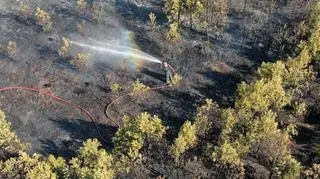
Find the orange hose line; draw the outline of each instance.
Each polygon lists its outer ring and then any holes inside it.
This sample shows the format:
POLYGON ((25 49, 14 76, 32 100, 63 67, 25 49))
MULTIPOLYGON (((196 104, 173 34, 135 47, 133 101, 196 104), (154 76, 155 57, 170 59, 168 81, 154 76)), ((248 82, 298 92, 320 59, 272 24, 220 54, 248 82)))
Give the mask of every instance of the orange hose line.
POLYGON ((100 131, 96 122, 90 112, 84 108, 79 105, 75 104, 60 97, 55 95, 52 93, 48 91, 34 88, 27 87, 21 86, 9 86, 7 87, 0 88, 0 91, 20 90, 35 92, 41 94, 51 97, 51 99, 65 104, 66 105, 72 106, 74 108, 79 109, 83 112, 88 116, 95 126, 97 132, 102 141, 103 141, 106 143, 111 143, 104 139, 100 131))
MULTIPOLYGON (((48 96, 52 99, 56 101, 60 102, 66 105, 72 106, 74 108, 81 110, 81 112, 84 112, 90 119, 95 126, 97 132, 101 140, 105 142, 105 143, 109 143, 102 135, 94 118, 92 114, 86 109, 77 104, 71 102, 62 98, 47 90, 38 89, 29 87, 21 86, 6 86, 8 87, 4 87, 0 88, 0 92, 2 91, 21 90, 34 92, 48 96)), ((120 127, 120 125, 110 116, 109 111, 110 107, 116 102, 121 99, 133 93, 131 92, 128 93, 121 96, 120 96, 114 100, 105 107, 105 116, 109 119, 118 127, 120 127)), ((167 88, 170 85, 162 85, 162 86, 151 88, 147 91, 154 91, 167 88)), ((175 72, 171 66, 169 64, 169 66, 172 70, 175 74, 175 72)))
MULTIPOLYGON (((116 102, 125 97, 130 95, 131 93, 132 95, 132 92, 128 92, 130 93, 127 93, 118 97, 110 103, 105 107, 105 113, 106 117, 110 119, 112 121, 119 127, 121 126, 117 123, 116 123, 114 119, 113 120, 110 114, 109 115, 109 110, 112 105, 116 102)), ((169 85, 164 85, 162 86, 151 88, 147 91, 154 91, 167 88, 168 86, 169 85)))
MULTIPOLYGON (((128 92, 130 93, 127 93, 123 95, 118 97, 110 103, 105 107, 105 116, 108 118, 119 127, 121 126, 110 116, 109 111, 110 107, 116 102, 125 97, 130 95, 131 93, 132 95, 132 92, 128 92)), ((170 86, 168 85, 162 85, 162 86, 151 88, 147 91, 154 91, 167 88, 168 87, 170 86)), ((176 72, 169 63, 168 65, 171 70, 172 70, 174 76, 176 73, 176 72)))

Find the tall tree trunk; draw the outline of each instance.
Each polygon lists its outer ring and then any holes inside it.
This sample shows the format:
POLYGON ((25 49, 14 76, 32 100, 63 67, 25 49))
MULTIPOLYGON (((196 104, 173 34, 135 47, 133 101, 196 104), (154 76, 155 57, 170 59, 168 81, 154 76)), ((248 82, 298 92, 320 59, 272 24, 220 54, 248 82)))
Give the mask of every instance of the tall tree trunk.
POLYGON ((190 12, 190 18, 189 16, 190 20, 190 29, 192 29, 192 12, 190 12))
POLYGON ((182 1, 179 1, 179 5, 178 16, 178 23, 177 21, 178 25, 179 26, 180 26, 180 22, 182 7, 182 1))
POLYGON ((213 20, 214 9, 211 7, 211 13, 210 20, 210 24, 212 24, 213 20))
POLYGON ((195 10, 196 2, 195 0, 189 9, 190 13, 189 11, 190 15, 190 27, 192 30, 193 22, 193 13, 196 9, 195 10))

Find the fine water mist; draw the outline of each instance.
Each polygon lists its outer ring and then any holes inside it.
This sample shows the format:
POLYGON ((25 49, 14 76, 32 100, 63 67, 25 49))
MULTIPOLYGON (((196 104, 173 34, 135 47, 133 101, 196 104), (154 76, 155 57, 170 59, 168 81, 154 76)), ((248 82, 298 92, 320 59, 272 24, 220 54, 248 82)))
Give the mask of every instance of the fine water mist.
POLYGON ((91 38, 89 38, 89 40, 95 43, 105 47, 112 48, 117 48, 122 51, 128 51, 128 50, 132 52, 137 53, 155 60, 154 62, 157 63, 161 63, 161 61, 160 61, 156 58, 146 53, 134 48, 128 46, 118 45, 113 44, 99 41, 95 40, 91 38))
POLYGON ((131 48, 131 47, 116 45, 111 44, 102 42, 99 42, 91 39, 91 41, 95 42, 96 43, 100 45, 92 45, 75 41, 70 41, 72 44, 80 47, 89 49, 95 51, 112 54, 119 56, 126 57, 136 58, 147 61, 155 63, 161 63, 161 61, 154 57, 137 49, 131 48))

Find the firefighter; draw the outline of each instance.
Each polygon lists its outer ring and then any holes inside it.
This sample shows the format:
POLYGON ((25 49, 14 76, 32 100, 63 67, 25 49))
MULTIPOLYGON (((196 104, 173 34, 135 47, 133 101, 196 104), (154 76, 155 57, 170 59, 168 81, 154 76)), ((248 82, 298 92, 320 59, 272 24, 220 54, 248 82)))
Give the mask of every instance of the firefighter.
POLYGON ((172 76, 173 72, 171 68, 170 69, 170 65, 166 62, 163 62, 163 70, 165 71, 166 79, 166 83, 169 85, 172 81, 172 76))

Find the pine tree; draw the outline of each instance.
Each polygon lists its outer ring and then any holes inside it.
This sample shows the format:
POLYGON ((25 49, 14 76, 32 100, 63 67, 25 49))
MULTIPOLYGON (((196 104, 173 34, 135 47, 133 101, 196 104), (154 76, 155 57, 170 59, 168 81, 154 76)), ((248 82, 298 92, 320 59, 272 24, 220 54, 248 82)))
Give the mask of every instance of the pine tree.
POLYGON ((150 87, 141 83, 139 79, 138 79, 133 83, 132 84, 132 93, 131 93, 133 96, 142 97, 142 96, 147 94, 147 93, 150 89, 150 87))
POLYGON ((182 9, 182 0, 166 0, 165 5, 165 11, 170 24, 175 23, 177 23, 178 26, 180 22, 180 16, 182 9))
POLYGON ((232 137, 232 134, 234 126, 238 123, 239 119, 234 109, 229 108, 227 109, 222 110, 221 116, 222 120, 222 130, 220 136, 220 143, 223 143, 227 141, 230 141, 230 137, 232 137))
POLYGON ((304 178, 309 179, 315 179, 320 178, 320 164, 313 164, 312 167, 308 168, 307 168, 302 172, 304 177, 304 178))
POLYGON ((65 37, 62 37, 62 43, 60 49, 58 51, 59 55, 62 56, 66 55, 70 50, 71 44, 69 39, 65 37))
POLYGON ((271 175, 278 175, 285 178, 293 178, 297 177, 300 173, 301 165, 291 156, 290 145, 291 133, 296 134, 294 126, 288 126, 288 129, 282 130, 278 128, 278 124, 276 121, 276 114, 270 111, 268 111, 259 118, 255 119, 252 125, 252 129, 249 135, 251 139, 249 140, 253 142, 252 144, 254 147, 253 152, 261 159, 267 160, 261 162, 269 163, 272 165, 267 166, 271 171, 275 171, 271 175), (268 155, 268 158, 263 157, 268 155))
POLYGON ((235 147, 230 143, 226 141, 220 146, 215 148, 214 152, 212 153, 211 157, 213 161, 219 160, 223 165, 228 166, 228 165, 235 166, 240 166, 242 165, 242 161, 240 156, 235 147))
POLYGON ((19 152, 19 156, 16 158, 11 158, 2 163, 1 162, 0 171, 0 176, 3 178, 25 178, 29 179, 38 178, 38 179, 43 178, 53 179, 57 178, 57 174, 53 172, 51 166, 46 163, 42 156, 35 154, 33 156, 29 156, 27 153, 23 152, 19 152))
POLYGON ((79 12, 85 13, 87 10, 87 5, 88 7, 87 2, 86 0, 77 0, 76 2, 78 10, 79 10, 79 12))
POLYGON ((23 151, 26 149, 26 145, 22 144, 20 140, 18 138, 16 134, 11 131, 11 123, 6 120, 5 117, 4 113, 1 111, 0 112, 0 150, 2 154, 1 157, 1 159, 6 159, 9 157, 17 155, 20 152, 18 151, 23 151))
POLYGON ((304 84, 307 80, 312 78, 313 76, 313 72, 311 68, 309 68, 309 66, 311 62, 312 57, 310 51, 309 51, 307 46, 304 46, 298 57, 294 58, 290 58, 288 59, 286 64, 287 68, 287 72, 285 74, 284 79, 285 85, 293 89, 293 88, 297 88, 304 84))
POLYGON ((20 2, 19 11, 19 13, 23 16, 28 18, 29 17, 32 15, 31 9, 29 4, 25 2, 20 2))
POLYGON ((205 104, 200 107, 197 108, 197 113, 195 119, 194 125, 196 126, 197 135, 200 137, 204 137, 211 129, 213 124, 213 119, 214 121, 215 117, 218 117, 219 109, 219 107, 217 103, 215 103, 210 99, 206 99, 205 102, 205 104))
POLYGON ((125 116, 123 120, 123 126, 120 127, 113 139, 114 145, 113 153, 120 159, 116 164, 119 171, 130 171, 134 167, 136 163, 140 163, 143 159, 140 151, 144 145, 144 141, 148 138, 160 139, 165 132, 165 128, 162 124, 160 119, 156 116, 151 116, 147 113, 142 113, 133 119, 128 118, 130 117, 125 116))
POLYGON ((37 7, 35 15, 37 22, 38 20, 39 25, 41 25, 44 31, 47 32, 51 31, 52 29, 52 23, 53 25, 51 18, 51 17, 48 12, 45 11, 38 7, 37 7))
POLYGON ((156 18, 157 18, 155 14, 151 12, 148 16, 149 16, 149 24, 151 28, 152 31, 154 32, 156 30, 157 26, 156 18))
POLYGON ((67 177, 68 176, 69 168, 69 164, 68 166, 65 159, 61 157, 57 157, 57 158, 52 155, 49 155, 46 161, 48 165, 50 165, 52 170, 56 173, 59 178, 67 177))
POLYGON ((113 178, 114 174, 113 163, 113 157, 104 150, 106 149, 98 149, 102 146, 101 145, 97 140, 98 139, 90 139, 85 142, 84 143, 83 147, 80 148, 79 155, 75 158, 73 158, 70 162, 70 168, 68 174, 68 178, 83 178, 83 179, 87 178, 106 179, 113 178))
POLYGON ((228 1, 226 0, 209 0, 204 4, 205 6, 205 13, 203 13, 203 16, 204 20, 208 26, 211 26, 214 31, 219 30, 218 26, 219 27, 224 27, 226 23, 227 17, 228 11, 229 13, 228 1))
POLYGON ((176 138, 174 143, 172 146, 172 153, 174 157, 176 162, 178 162, 181 155, 182 154, 186 151, 193 147, 196 143, 197 142, 196 131, 196 126, 191 123, 190 121, 186 121, 181 128, 179 133, 178 138, 176 138))
POLYGON ((278 61, 274 63, 267 63, 263 62, 259 68, 258 70, 258 74, 260 78, 264 78, 270 80, 276 77, 284 77, 286 69, 284 62, 280 61, 278 61))
POLYGON ((316 2, 311 6, 312 8, 310 11, 308 19, 308 24, 311 30, 311 34, 308 41, 311 53, 312 53, 312 56, 316 56, 319 54, 320 50, 320 11, 320 1, 316 2))
POLYGON ((90 54, 86 52, 79 52, 81 53, 76 53, 78 54, 74 57, 72 59, 70 62, 70 63, 78 68, 84 68, 88 67, 89 63, 89 60, 90 54))
POLYGON ((181 14, 183 7, 183 1, 181 0, 166 0, 165 7, 165 11, 170 25, 169 26, 169 30, 167 34, 167 40, 174 42, 175 41, 180 39, 179 29, 180 19, 181 14))
POLYGON ((203 13, 204 9, 204 5, 202 0, 185 0, 184 5, 186 8, 187 13, 188 11, 189 17, 189 23, 191 28, 192 28, 193 18, 199 18, 202 13, 203 13))
POLYGON ((241 83, 238 88, 238 98, 236 102, 236 108, 240 109, 246 113, 253 114, 257 112, 263 112, 267 111, 271 107, 276 110, 280 110, 284 106, 290 102, 290 97, 286 95, 286 93, 283 86, 283 82, 281 77, 277 76, 271 79, 267 79, 263 78, 251 84, 241 83))
POLYGON ((56 179, 58 178, 56 173, 53 172, 51 166, 49 165, 45 162, 38 162, 34 168, 30 171, 27 173, 26 178, 29 179, 45 179, 43 178, 50 179, 56 179))
POLYGON ((173 23, 169 25, 171 26, 170 27, 169 30, 167 34, 167 40, 172 41, 170 42, 174 42, 180 39, 181 37, 179 33, 178 24, 179 23, 173 23))

